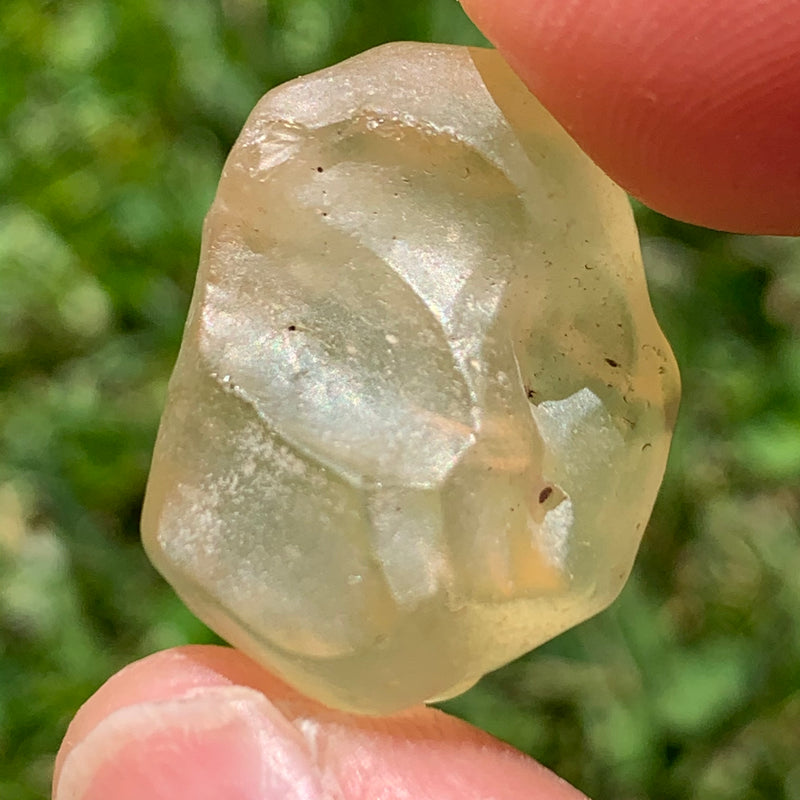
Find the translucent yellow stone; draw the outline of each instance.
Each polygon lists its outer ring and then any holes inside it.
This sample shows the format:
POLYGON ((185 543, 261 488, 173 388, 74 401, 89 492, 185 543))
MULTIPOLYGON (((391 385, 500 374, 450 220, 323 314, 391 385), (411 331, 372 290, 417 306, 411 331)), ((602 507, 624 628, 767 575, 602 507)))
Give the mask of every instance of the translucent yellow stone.
POLYGON ((460 692, 483 675, 599 611, 613 599, 627 578, 663 473, 680 388, 676 366, 649 304, 634 223, 626 196, 591 163, 492 50, 395 43, 277 88, 259 101, 228 159, 205 229, 197 284, 155 451, 142 522, 147 553, 189 606, 217 632, 306 693, 334 706, 366 713, 384 713, 460 692))

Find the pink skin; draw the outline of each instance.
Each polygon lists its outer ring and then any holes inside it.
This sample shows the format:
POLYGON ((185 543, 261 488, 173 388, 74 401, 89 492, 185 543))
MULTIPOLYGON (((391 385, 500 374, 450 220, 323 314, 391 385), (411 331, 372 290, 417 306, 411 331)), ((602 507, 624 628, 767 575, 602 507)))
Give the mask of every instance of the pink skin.
POLYGON ((800 234, 800 4, 797 0, 543 0, 462 0, 463 7, 538 97, 600 167, 632 194, 665 215, 709 227, 745 233, 800 234))
MULTIPOLYGON (((648 0, 462 0, 465 8, 544 103, 595 160, 624 187, 657 210, 694 223, 738 232, 800 234, 800 0, 648 0)), ((424 707, 380 721, 333 712, 301 696, 234 650, 211 647, 188 647, 160 653, 129 666, 108 681, 80 710, 68 730, 56 763, 54 800, 173 800, 184 797, 201 800, 425 800, 496 799, 579 800, 583 795, 531 760, 461 722, 424 707)))
POLYGON ((473 727, 433 709, 421 707, 386 719, 365 718, 332 711, 298 694, 235 650, 211 646, 189 646, 159 653, 131 665, 110 679, 79 711, 68 730, 57 761, 54 783, 56 800, 174 800, 185 797, 195 800, 438 800, 517 800, 522 797, 540 800, 579 800, 584 796, 537 763, 473 727))

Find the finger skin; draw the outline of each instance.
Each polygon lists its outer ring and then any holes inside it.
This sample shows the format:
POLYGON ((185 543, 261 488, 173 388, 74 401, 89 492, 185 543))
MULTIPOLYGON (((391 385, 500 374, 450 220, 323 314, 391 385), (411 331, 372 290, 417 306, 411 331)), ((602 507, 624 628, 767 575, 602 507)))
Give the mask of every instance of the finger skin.
POLYGON ((479 0, 461 0, 466 11, 501 52, 534 93, 600 167, 628 191, 659 212, 689 222, 727 231, 800 235, 800 0, 479 0))
MULTIPOLYGON (((418 800, 470 800, 488 797, 501 800, 524 797, 539 800, 586 800, 583 795, 535 762, 475 728, 436 710, 422 707, 387 718, 359 717, 331 710, 301 696, 233 649, 209 646, 191 646, 158 653, 133 664, 114 676, 81 708, 71 724, 58 755, 54 780, 54 796, 58 797, 60 782, 74 786, 75 760, 98 761, 97 774, 106 775, 102 787, 88 780, 88 794, 68 792, 69 800, 107 796, 109 790, 122 799, 129 787, 148 786, 148 798, 167 782, 174 788, 167 796, 184 796, 183 786, 203 798, 204 785, 194 772, 205 773, 202 768, 213 763, 212 775, 222 771, 222 761, 238 760, 234 770, 250 770, 247 760, 257 738, 238 734, 239 727, 221 725, 211 744, 202 734, 192 735, 192 726, 178 726, 182 698, 190 697, 196 712, 197 699, 227 691, 257 697, 262 705, 259 731, 267 730, 279 752, 273 761, 282 768, 293 761, 292 785, 302 780, 302 763, 313 764, 307 787, 297 792, 297 797, 343 800, 418 800), (129 746, 118 747, 110 739, 122 730, 137 731, 129 746), (182 759, 195 759, 195 767, 178 774, 182 759), (90 742, 99 754, 85 752, 90 742), (101 751, 111 752, 109 757, 104 765, 101 751), (242 746, 236 747, 236 736, 242 735, 242 746), (168 740, 175 725, 175 743, 168 740), (139 773, 148 773, 144 784, 139 773), (173 756, 165 763, 163 753, 173 756), (157 770, 166 770, 163 780, 157 770)), ((214 791, 217 800, 231 800, 252 795, 236 793, 222 795, 214 791)), ((273 796, 289 797, 285 789, 273 796)), ((131 797, 144 796, 132 788, 131 797)))

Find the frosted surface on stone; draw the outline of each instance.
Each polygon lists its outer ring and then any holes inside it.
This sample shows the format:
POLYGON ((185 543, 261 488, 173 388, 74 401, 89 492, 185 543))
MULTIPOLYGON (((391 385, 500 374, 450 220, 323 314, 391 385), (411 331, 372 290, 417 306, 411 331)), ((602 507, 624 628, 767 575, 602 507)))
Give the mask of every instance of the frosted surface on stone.
POLYGON ((678 395, 677 367, 650 309, 633 220, 626 197, 585 157, 492 51, 396 43, 273 90, 255 108, 226 164, 206 225, 196 288, 157 443, 143 516, 144 541, 150 557, 192 609, 218 632, 305 692, 332 705, 369 713, 387 713, 420 701, 455 694, 486 673, 602 609, 618 593, 629 572, 663 473, 678 395))

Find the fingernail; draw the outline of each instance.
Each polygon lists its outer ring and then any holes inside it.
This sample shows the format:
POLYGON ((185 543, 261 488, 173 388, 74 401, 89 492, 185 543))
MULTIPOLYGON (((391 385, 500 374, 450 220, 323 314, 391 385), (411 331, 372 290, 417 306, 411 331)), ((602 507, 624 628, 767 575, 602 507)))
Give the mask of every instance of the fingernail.
POLYGON ((165 702, 147 703, 121 708, 108 716, 66 757, 53 800, 173 800, 184 797, 199 800, 320 800, 323 796, 320 774, 306 741, 263 695, 249 688, 229 686, 197 690, 165 702))

